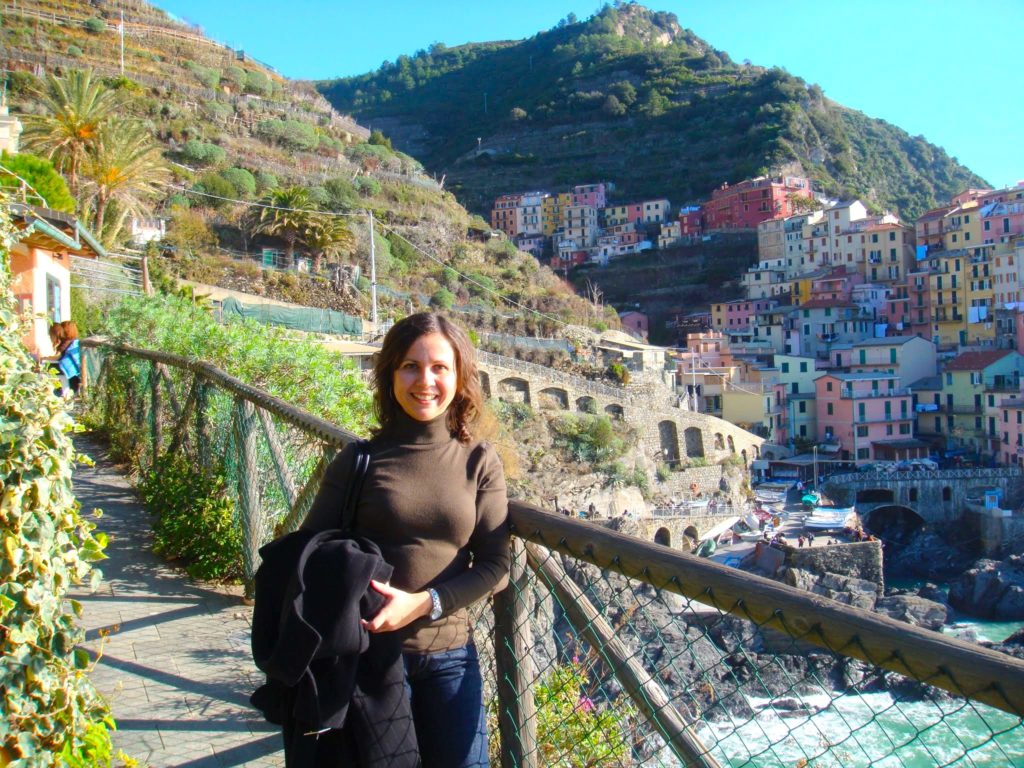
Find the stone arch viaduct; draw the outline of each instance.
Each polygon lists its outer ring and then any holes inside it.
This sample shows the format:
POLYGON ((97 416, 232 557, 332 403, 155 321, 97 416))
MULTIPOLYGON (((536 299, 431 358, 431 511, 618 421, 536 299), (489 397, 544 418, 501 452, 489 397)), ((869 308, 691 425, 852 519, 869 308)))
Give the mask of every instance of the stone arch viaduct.
POLYGON ((998 488, 1003 491, 1003 505, 1016 504, 1024 491, 1024 471, 1019 468, 969 469, 852 473, 829 476, 822 490, 839 505, 855 505, 863 516, 882 506, 901 506, 911 510, 927 522, 953 521, 961 517, 968 499, 979 502, 983 489, 998 488))
POLYGON ((674 407, 669 391, 652 386, 620 387, 593 381, 542 366, 482 351, 478 355, 482 386, 486 396, 510 402, 526 403, 535 409, 599 414, 604 413, 615 419, 624 419, 638 428, 645 455, 671 465, 685 459, 704 459, 710 464, 736 454, 746 467, 759 456, 763 439, 731 423, 713 416, 674 407))

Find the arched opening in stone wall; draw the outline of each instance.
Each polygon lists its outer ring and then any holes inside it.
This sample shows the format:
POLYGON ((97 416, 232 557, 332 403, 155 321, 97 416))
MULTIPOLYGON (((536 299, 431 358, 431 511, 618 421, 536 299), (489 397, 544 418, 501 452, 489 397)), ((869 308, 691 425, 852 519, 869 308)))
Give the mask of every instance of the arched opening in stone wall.
POLYGON ((947 502, 952 501, 952 488, 948 486, 944 486, 942 490, 942 501, 947 502))
POLYGON ((865 524, 867 530, 887 542, 894 542, 901 543, 907 541, 913 533, 926 522, 914 509, 903 505, 893 504, 880 506, 872 510, 867 517, 865 524))
POLYGON ((490 377, 488 373, 484 371, 479 371, 479 377, 481 390, 485 398, 491 398, 492 394, 490 384, 490 377))
POLYGON ((654 538, 654 543, 671 547, 671 533, 667 527, 660 527, 656 532, 654 538))
POLYGON ((597 401, 592 397, 588 396, 584 396, 576 399, 576 407, 578 412, 592 414, 598 414, 598 408, 597 401))
POLYGON ((720 433, 715 433, 714 438, 714 445, 715 449, 720 451, 725 449, 725 445, 723 435, 720 433))
POLYGON ((891 503, 895 501, 895 493, 892 489, 886 488, 873 488, 860 490, 856 494, 856 503, 891 503))
POLYGON ((569 410, 569 397, 567 391, 561 388, 549 387, 541 390, 539 399, 541 408, 547 410, 569 410))
POLYGON ((691 550, 699 544, 699 533, 695 525, 690 525, 685 528, 683 533, 684 537, 683 548, 687 550, 691 550))
POLYGON ((659 422, 658 426, 660 443, 661 455, 664 461, 671 466, 675 466, 678 462, 680 457, 679 452, 679 445, 677 427, 673 421, 666 420, 659 422))
POLYGON ((607 415, 613 419, 620 420, 624 419, 624 412, 622 406, 617 404, 610 404, 605 406, 604 410, 607 415))
POLYGON ((728 447, 729 451, 734 454, 736 453, 735 444, 732 435, 727 436, 728 447))
POLYGON ((760 450, 758 446, 754 445, 750 448, 752 448, 753 458, 756 459, 760 458, 760 450))
POLYGON ((684 435, 686 450, 687 457, 704 457, 703 436, 701 430, 696 427, 689 427, 684 430, 684 435))
POLYGON ((530 404, 529 385, 527 381, 523 379, 515 377, 510 377, 500 381, 498 385, 498 399, 507 402, 530 404))
POLYGON ((748 457, 746 449, 743 449, 741 452, 742 461, 744 466, 748 466, 748 457))

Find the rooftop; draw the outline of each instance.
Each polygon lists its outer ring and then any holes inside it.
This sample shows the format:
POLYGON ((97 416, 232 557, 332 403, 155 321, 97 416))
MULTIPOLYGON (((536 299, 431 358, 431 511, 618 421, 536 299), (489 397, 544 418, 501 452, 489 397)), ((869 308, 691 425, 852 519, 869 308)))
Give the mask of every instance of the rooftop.
POLYGON ((981 370, 1011 354, 1012 350, 1001 349, 1003 350, 989 350, 964 352, 946 364, 944 370, 949 371, 976 371, 981 370))

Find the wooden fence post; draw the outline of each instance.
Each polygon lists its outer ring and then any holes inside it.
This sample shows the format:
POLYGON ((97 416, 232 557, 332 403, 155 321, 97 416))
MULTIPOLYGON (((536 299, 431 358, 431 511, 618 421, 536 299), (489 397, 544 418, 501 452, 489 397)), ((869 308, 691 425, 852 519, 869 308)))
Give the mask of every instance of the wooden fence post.
POLYGON ((495 624, 494 629, 494 644, 501 764, 503 768, 537 768, 535 704, 532 687, 534 676, 532 656, 533 641, 528 609, 528 578, 524 544, 520 538, 512 538, 512 563, 508 587, 494 597, 495 624))
POLYGON ((151 408, 152 420, 151 430, 152 440, 152 460, 151 467, 155 467, 158 461, 163 435, 161 416, 163 396, 161 385, 161 364, 153 362, 150 371, 151 408))
POLYGON ((239 518, 242 524, 243 574, 245 599, 254 598, 254 579, 259 560, 258 550, 262 544, 263 517, 260 501, 255 407, 251 402, 240 397, 236 397, 234 424, 238 454, 238 482, 239 518))

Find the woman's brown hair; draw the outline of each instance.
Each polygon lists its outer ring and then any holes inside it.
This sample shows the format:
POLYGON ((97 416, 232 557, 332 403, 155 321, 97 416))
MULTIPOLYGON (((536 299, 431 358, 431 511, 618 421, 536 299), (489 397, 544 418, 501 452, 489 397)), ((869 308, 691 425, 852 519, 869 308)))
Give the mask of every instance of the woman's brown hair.
POLYGON ((76 322, 68 320, 61 323, 63 331, 63 339, 66 341, 73 341, 79 338, 76 322))
POLYGON ((456 375, 456 393, 446 413, 446 422, 451 436, 465 444, 472 439, 471 429, 480 414, 483 398, 473 346, 464 331, 446 318, 435 313, 418 313, 407 317, 395 324, 385 337, 381 351, 377 353, 373 372, 375 412, 380 423, 380 431, 385 431, 394 424, 401 410, 394 394, 394 375, 412 344, 422 336, 438 332, 448 340, 454 350, 456 375))

